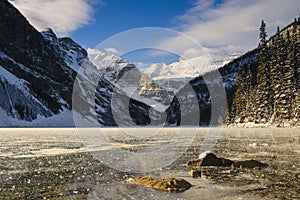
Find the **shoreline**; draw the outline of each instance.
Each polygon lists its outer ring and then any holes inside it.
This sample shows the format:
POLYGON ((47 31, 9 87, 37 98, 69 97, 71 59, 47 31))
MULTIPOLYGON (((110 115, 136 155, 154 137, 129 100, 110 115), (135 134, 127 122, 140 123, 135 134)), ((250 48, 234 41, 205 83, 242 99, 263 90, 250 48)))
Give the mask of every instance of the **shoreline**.
POLYGON ((238 124, 233 124, 218 126, 208 127, 210 126, 197 126, 199 127, 193 126, 175 126, 177 127, 172 126, 158 127, 160 126, 154 127, 133 126, 123 127, 116 127, 118 126, 112 127, 113 126, 107 127, 31 127, 27 126, 23 127, 22 126, 18 127, 14 126, 15 127, 0 127, 0 131, 5 129, 9 130, 18 129, 18 130, 22 129, 26 130, 30 129, 34 129, 36 130, 40 129, 42 130, 49 129, 56 130, 54 129, 67 130, 88 129, 102 129, 106 130, 113 129, 181 129, 179 128, 186 129, 221 129, 242 128, 247 128, 245 129, 253 128, 255 129, 260 128, 281 129, 299 129, 300 125, 298 126, 281 126, 266 124, 255 124, 242 123, 238 124))

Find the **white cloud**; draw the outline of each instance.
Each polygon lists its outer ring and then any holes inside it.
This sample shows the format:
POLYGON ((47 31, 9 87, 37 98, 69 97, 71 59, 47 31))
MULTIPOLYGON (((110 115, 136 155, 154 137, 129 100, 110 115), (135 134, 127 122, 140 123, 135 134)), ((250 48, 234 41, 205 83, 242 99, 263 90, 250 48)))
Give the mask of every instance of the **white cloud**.
POLYGON ((113 54, 119 56, 121 53, 115 48, 106 48, 105 51, 106 53, 113 54))
POLYGON ((90 57, 94 57, 100 54, 101 54, 101 55, 105 53, 108 54, 112 54, 116 56, 120 56, 120 52, 117 49, 113 48, 106 48, 102 51, 98 49, 96 49, 88 48, 87 51, 90 57))
MULTIPOLYGON (((258 43, 258 31, 261 20, 264 19, 267 24, 267 30, 269 35, 274 35, 277 25, 282 28, 292 22, 294 18, 298 16, 300 5, 300 0, 250 0, 246 1, 234 0, 227 0, 217 6, 213 6, 213 0, 199 0, 192 9, 188 11, 183 15, 176 18, 181 24, 177 29, 190 36, 202 45, 204 49, 213 54, 226 54, 238 52, 244 52, 255 48, 258 43)), ((193 57, 195 53, 192 47, 186 44, 182 36, 178 34, 178 36, 166 40, 158 45, 159 48, 170 47, 178 49, 182 49, 182 55, 189 57, 193 57)))
POLYGON ((147 68, 153 64, 154 63, 149 63, 137 62, 133 62, 133 63, 138 69, 142 70, 147 68))
POLYGON ((13 0, 15 1, 10 1, 28 20, 37 30, 42 30, 48 27, 52 28, 58 36, 65 36, 70 34, 70 33, 87 24, 92 20, 93 8, 92 10, 91 4, 95 3, 95 0, 32 0, 13 0))
POLYGON ((87 48, 87 52, 90 60, 93 60, 97 55, 101 55, 104 53, 99 50, 90 48, 87 48))
POLYGON ((98 49, 91 48, 87 48, 87 52, 90 60, 93 60, 95 57, 100 56, 108 56, 108 54, 113 56, 115 57, 119 57, 120 54, 119 53, 116 49, 112 48, 108 48, 103 51, 102 51, 98 49))

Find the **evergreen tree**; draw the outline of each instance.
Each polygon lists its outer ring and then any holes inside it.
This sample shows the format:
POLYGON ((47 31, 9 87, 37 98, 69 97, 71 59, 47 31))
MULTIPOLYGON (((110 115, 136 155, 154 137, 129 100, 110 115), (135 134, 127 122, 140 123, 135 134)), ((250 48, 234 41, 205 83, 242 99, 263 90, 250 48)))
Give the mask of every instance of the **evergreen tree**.
POLYGON ((234 90, 233 102, 231 100, 226 115, 229 123, 238 122, 242 123, 249 122, 264 123, 269 122, 275 125, 281 126, 290 124, 294 126, 300 126, 300 68, 300 14, 299 18, 295 20, 293 24, 282 31, 277 27, 277 33, 267 42, 266 24, 263 20, 260 27, 259 37, 260 41, 256 52, 258 51, 258 59, 251 60, 252 56, 249 56, 247 61, 240 62, 238 66, 240 70, 236 80, 236 86, 234 90))
POLYGON ((261 22, 260 28, 259 31, 260 29, 259 37, 260 41, 259 46, 266 46, 267 39, 266 41, 267 35, 266 28, 266 24, 263 19, 261 22))
POLYGON ((251 70, 253 66, 251 64, 252 61, 249 57, 248 59, 248 64, 246 74, 246 79, 245 77, 246 82, 245 86, 246 92, 246 117, 244 121, 247 122, 251 122, 253 121, 254 109, 253 103, 255 99, 254 93, 254 89, 252 86, 253 74, 251 71, 251 70))
POLYGON ((284 39, 282 35, 279 30, 277 38, 277 41, 274 46, 277 50, 276 52, 275 61, 276 65, 273 67, 275 67, 275 71, 273 75, 273 79, 277 81, 275 82, 274 86, 275 88, 274 91, 274 118, 275 122, 279 123, 279 125, 282 124, 282 118, 284 110, 283 111, 283 106, 284 102, 283 99, 285 95, 284 92, 283 86, 284 70, 283 66, 285 65, 286 52, 286 48, 284 39))
POLYGON ((297 75, 298 75, 297 78, 298 82, 297 84, 297 88, 299 88, 300 86, 300 13, 299 15, 298 22, 296 27, 295 40, 295 55, 297 75))
POLYGON ((293 86, 296 90, 298 87, 298 83, 299 75, 298 77, 299 59, 299 43, 298 38, 297 38, 299 34, 298 33, 297 28, 298 30, 298 23, 296 18, 293 24, 292 33, 292 39, 291 43, 292 47, 292 59, 291 64, 293 71, 293 76, 294 74, 293 81, 293 86))
POLYGON ((294 125, 300 126, 300 15, 299 13, 298 22, 296 19, 293 25, 293 59, 293 65, 294 75, 293 82, 295 89, 293 92, 294 92, 294 97, 292 101, 292 105, 291 106, 293 111, 291 116, 293 121, 294 125))
POLYGON ((246 98, 248 94, 247 92, 246 83, 246 75, 247 67, 246 69, 243 65, 240 70, 239 74, 236 79, 236 88, 237 88, 235 96, 236 114, 237 117, 235 121, 239 123, 243 123, 246 116, 246 104, 247 100, 246 98))
POLYGON ((285 62, 283 66, 283 81, 282 79, 283 84, 282 87, 284 95, 281 100, 284 102, 282 109, 282 118, 286 120, 284 121, 289 121, 291 118, 291 104, 293 96, 293 83, 292 85, 293 79, 293 71, 292 67, 293 59, 293 47, 289 30, 287 30, 285 46, 286 56, 285 62))
POLYGON ((273 36, 271 43, 272 43, 271 50, 271 54, 270 70, 272 81, 272 85, 273 103, 273 114, 270 121, 272 124, 276 120, 277 114, 277 105, 279 94, 280 96, 279 92, 281 81, 279 76, 278 78, 278 68, 279 64, 278 53, 278 48, 277 44, 279 35, 278 27, 277 29, 277 32, 275 36, 274 38, 273 36))
POLYGON ((259 62, 258 69, 257 84, 258 82, 257 92, 256 96, 258 97, 257 100, 256 104, 258 107, 255 114, 256 122, 261 123, 266 123, 272 114, 272 110, 273 102, 271 94, 271 82, 270 71, 268 50, 266 37, 267 37, 266 29, 266 25, 264 21, 262 20, 260 28, 260 32, 259 36, 260 40, 259 47, 259 62))

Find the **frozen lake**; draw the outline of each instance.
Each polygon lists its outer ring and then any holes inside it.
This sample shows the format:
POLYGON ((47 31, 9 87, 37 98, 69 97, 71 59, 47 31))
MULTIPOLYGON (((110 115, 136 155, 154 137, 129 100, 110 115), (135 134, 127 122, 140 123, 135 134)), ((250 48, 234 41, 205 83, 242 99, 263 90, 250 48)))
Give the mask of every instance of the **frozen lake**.
POLYGON ((253 129, 233 128, 218 129, 198 128, 137 128, 67 129, 24 129, 12 128, 10 129, 0 129, 0 198, 15 199, 150 199, 244 199, 272 199, 276 198, 299 199, 300 157, 300 129, 277 129, 257 128, 253 129), (247 159, 256 159, 268 164, 268 168, 256 171, 246 171, 236 176, 228 175, 212 179, 208 178, 194 179, 188 176, 188 171, 184 166, 186 161, 193 158, 197 158, 202 151, 211 149, 219 156, 234 160, 247 159), (145 175, 155 178, 164 178, 168 177, 183 178, 193 184, 192 188, 182 193, 174 194, 165 193, 127 183, 127 178, 145 175))

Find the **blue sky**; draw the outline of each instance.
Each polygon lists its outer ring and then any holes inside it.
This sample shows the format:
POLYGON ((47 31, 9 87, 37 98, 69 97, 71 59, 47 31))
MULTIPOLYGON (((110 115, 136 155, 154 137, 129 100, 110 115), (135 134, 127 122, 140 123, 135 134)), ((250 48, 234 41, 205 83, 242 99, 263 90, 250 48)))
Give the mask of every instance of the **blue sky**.
MULTIPOLYGON (((71 36, 77 42, 86 47, 93 48, 102 41, 116 34, 132 29, 143 27, 161 27, 166 28, 175 27, 179 25, 175 18, 185 13, 192 7, 195 2, 194 0, 181 1, 175 0, 103 0, 102 2, 94 5, 95 13, 93 16, 94 21, 82 28, 72 33, 71 36)), ((168 64, 179 60, 178 56, 174 54, 166 52, 159 56, 152 56, 153 51, 159 52, 159 50, 149 49, 142 49, 129 52, 123 55, 122 58, 135 62, 136 64, 141 63, 146 66, 152 63, 164 62, 168 64)))
POLYGON ((166 28, 171 27, 176 27, 178 24, 174 18, 185 13, 192 6, 195 1, 191 0, 184 1, 178 0, 103 0, 102 3, 95 4, 95 13, 93 16, 94 20, 86 26, 72 33, 71 37, 82 45, 92 48, 102 41, 114 35, 129 29, 144 27, 162 27, 166 28))
MULTIPOLYGON (((216 54, 221 55, 235 53, 242 53, 250 50, 256 47, 258 43, 258 28, 262 19, 266 20, 268 35, 275 33, 277 26, 283 27, 289 24, 299 15, 300 1, 296 0, 202 0, 13 0, 12 3, 23 13, 33 26, 40 30, 50 26, 59 37, 66 36, 70 36, 77 42, 82 45, 90 51, 98 44, 107 39, 121 32, 135 28, 148 27, 156 27, 169 28, 181 32, 182 34, 173 35, 167 38, 159 38, 162 40, 156 42, 154 46, 159 49, 166 49, 188 59, 199 56, 203 53, 203 49, 210 54, 216 54), (191 43, 187 42, 186 35, 195 41, 200 44, 202 49, 197 48, 191 43)), ((143 53, 136 51, 132 53, 125 53, 130 59, 143 57, 143 53)), ((111 53, 120 54, 119 48, 107 47, 107 52, 111 53)), ((170 54, 164 59, 171 60, 177 57, 170 54)), ((140 62, 139 59, 130 61, 140 62)))

